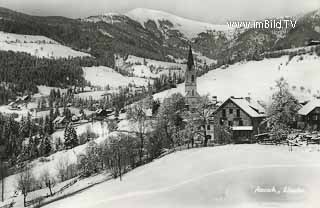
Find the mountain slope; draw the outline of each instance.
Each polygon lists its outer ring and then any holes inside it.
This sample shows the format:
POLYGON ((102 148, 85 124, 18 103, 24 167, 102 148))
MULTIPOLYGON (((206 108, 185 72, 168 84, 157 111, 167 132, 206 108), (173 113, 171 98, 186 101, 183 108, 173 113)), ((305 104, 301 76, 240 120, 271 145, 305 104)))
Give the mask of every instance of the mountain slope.
POLYGON ((138 21, 144 27, 148 21, 154 21, 159 29, 163 24, 167 23, 167 29, 176 30, 180 31, 183 34, 189 39, 196 37, 199 33, 209 31, 207 30, 218 31, 223 31, 230 32, 233 30, 226 25, 215 25, 208 23, 192 20, 184 18, 171 14, 161 11, 142 8, 137 8, 124 14, 134 20, 138 21))
POLYGON ((57 42, 49 38, 43 36, 27 35, 23 35, 11 33, 0 32, 0 50, 7 51, 21 52, 25 52, 33 56, 48 58, 60 58, 77 57, 90 56, 89 54, 77 51, 74 50, 66 46, 64 46, 57 42))
POLYGON ((137 86, 147 86, 149 80, 141 78, 135 77, 127 77, 120 74, 114 70, 108 67, 102 66, 98 66, 100 67, 85 67, 83 68, 85 80, 89 81, 93 86, 97 86, 104 87, 108 86, 112 88, 117 88, 120 86, 127 86, 130 84, 137 86))

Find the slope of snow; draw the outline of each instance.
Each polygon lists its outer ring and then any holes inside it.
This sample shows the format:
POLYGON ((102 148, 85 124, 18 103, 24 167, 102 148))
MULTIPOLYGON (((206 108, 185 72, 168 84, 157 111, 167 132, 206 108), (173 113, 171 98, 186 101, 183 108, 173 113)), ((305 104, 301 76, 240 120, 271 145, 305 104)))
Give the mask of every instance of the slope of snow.
POLYGON ((34 56, 40 57, 51 58, 58 58, 79 57, 90 56, 89 54, 77 51, 76 51, 53 40, 49 38, 43 36, 29 35, 24 35, 2 32, 0 30, 0 50, 7 51, 21 52, 25 52, 34 56))
POLYGON ((133 74, 134 76, 141 77, 155 78, 160 76, 162 74, 169 74, 169 72, 178 74, 184 72, 185 65, 177 63, 159 61, 150 59, 147 59, 131 55, 129 55, 127 59, 123 62, 125 63, 130 65, 130 66, 127 70, 133 74))
POLYGON ((109 24, 112 24, 121 22, 122 21, 118 18, 122 18, 120 17, 124 16, 118 13, 107 13, 105 14, 99 15, 81 19, 82 21, 89 22, 97 23, 98 22, 105 22, 109 24))
POLYGON ((216 25, 208 23, 192 20, 187 19, 171 14, 161 11, 154 10, 150 9, 140 8, 136 8, 126 13, 127 16, 137 21, 143 26, 146 21, 151 20, 155 21, 159 29, 159 21, 163 20, 167 20, 173 23, 173 29, 176 29, 182 32, 186 37, 191 39, 192 38, 196 37, 198 33, 204 32, 208 30, 223 31, 230 31, 230 28, 226 25, 216 25))
MULTIPOLYGON (((302 100, 309 100, 315 95, 319 94, 320 86, 320 58, 313 55, 303 55, 303 60, 299 60, 301 56, 296 56, 288 63, 289 56, 283 56, 279 58, 271 59, 265 59, 261 61, 251 61, 232 65, 225 69, 221 68, 211 71, 197 79, 198 87, 198 92, 202 95, 209 94, 218 96, 218 99, 223 100, 231 96, 242 97, 248 96, 249 93, 252 98, 268 101, 274 90, 275 81, 282 77, 284 77, 289 84, 292 93, 302 100)), ((184 94, 184 84, 180 84, 177 88, 168 90, 154 95, 155 98, 162 99, 178 92, 184 94)))
POLYGON ((148 84, 148 80, 146 79, 135 77, 128 77, 124 76, 112 69, 108 67, 102 66, 98 66, 100 67, 85 67, 83 68, 84 74, 84 78, 88 81, 90 81, 92 85, 104 87, 108 85, 111 87, 116 88, 120 86, 126 86, 130 84, 130 83, 135 85, 138 86, 145 86, 148 84))
MULTIPOLYGON (((49 208, 70 208, 74 207, 83 208, 96 208, 111 207, 115 208, 132 207, 147 208, 193 207, 270 207, 270 201, 274 207, 283 207, 272 201, 272 197, 260 201, 255 193, 256 187, 261 186, 271 187, 275 186, 280 189, 281 187, 298 185, 302 186, 310 198, 305 202, 297 201, 305 205, 318 198, 316 193, 319 189, 317 177, 320 172, 320 166, 319 151, 310 152, 296 151, 291 154, 285 146, 239 145, 231 145, 209 148, 193 149, 171 154, 134 170, 123 176, 122 181, 118 179, 102 183, 80 193, 45 206, 49 208), (268 206, 262 203, 269 203, 268 206)), ((287 195, 281 190, 280 194, 284 194, 287 201, 281 201, 283 206, 292 199, 296 202, 297 195, 287 195)), ((288 208, 297 206, 284 206, 288 208)))

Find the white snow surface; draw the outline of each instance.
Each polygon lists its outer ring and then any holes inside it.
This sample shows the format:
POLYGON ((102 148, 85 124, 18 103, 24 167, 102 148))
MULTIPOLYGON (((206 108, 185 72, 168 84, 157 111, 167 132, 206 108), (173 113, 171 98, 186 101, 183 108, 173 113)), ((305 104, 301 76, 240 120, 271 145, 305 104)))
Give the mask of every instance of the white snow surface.
MULTIPOLYGON (((301 101, 311 100, 314 96, 319 94, 320 86, 320 58, 314 55, 303 55, 303 60, 300 60, 300 56, 296 56, 288 63, 289 56, 283 56, 279 58, 269 59, 265 59, 261 61, 252 61, 233 64, 226 69, 220 68, 211 71, 197 79, 198 88, 197 88, 200 95, 204 95, 208 94, 212 96, 218 96, 218 100, 224 100, 231 96, 240 97, 245 97, 249 95, 256 100, 269 101, 270 97, 274 91, 275 81, 282 77, 289 83, 291 92, 301 101)), ((182 93, 184 96, 184 84, 180 84, 175 88, 155 94, 154 98, 162 100, 162 99, 171 95, 174 93, 182 93)))
MULTIPOLYGON (((82 208, 96 208, 111 207, 115 208, 132 207, 146 208, 197 207, 270 207, 270 201, 260 203, 256 201, 254 191, 257 186, 264 186, 302 185, 311 197, 301 205, 310 205, 319 201, 317 194, 319 190, 317 175, 320 170, 319 151, 302 151, 295 149, 294 152, 289 152, 286 146, 240 145, 230 145, 217 147, 194 149, 173 153, 134 170, 123 176, 122 181, 118 179, 107 181, 75 195, 45 206, 47 208, 71 208, 75 207, 82 208)), ((290 206, 284 202, 279 204, 275 202, 272 207, 301 207, 298 202, 290 206)))
POLYGON ((153 78, 160 77, 161 74, 169 74, 169 72, 178 74, 180 73, 184 73, 184 70, 186 66, 184 64, 168 62, 142 58, 143 57, 138 57, 133 55, 129 55, 127 59, 126 58, 125 63, 130 65, 131 66, 127 69, 134 74, 133 75, 139 77, 144 77, 153 78))
POLYGON ((79 57, 90 56, 89 54, 71 49, 71 48, 63 45, 51 39, 44 36, 30 35, 24 35, 4 32, 0 31, 0 50, 4 51, 25 52, 33 56, 48 58, 58 58, 79 57))
POLYGON ((145 22, 149 20, 151 20, 155 21, 159 29, 159 21, 166 20, 170 21, 173 25, 173 29, 176 29, 182 32, 185 36, 186 37, 191 39, 192 38, 196 37, 198 33, 205 32, 208 30, 223 31, 231 31, 231 29, 226 25, 218 25, 192 20, 180 17, 166 12, 155 10, 143 8, 136 8, 126 13, 126 15, 132 19, 138 21, 143 27, 145 22))
POLYGON ((84 74, 84 78, 88 81, 90 81, 92 85, 104 87, 108 85, 113 88, 116 88, 120 86, 126 86, 130 84, 130 83, 135 85, 138 86, 147 86, 149 80, 143 78, 135 77, 127 77, 122 75, 111 68, 103 66, 99 66, 97 67, 83 67, 84 74))

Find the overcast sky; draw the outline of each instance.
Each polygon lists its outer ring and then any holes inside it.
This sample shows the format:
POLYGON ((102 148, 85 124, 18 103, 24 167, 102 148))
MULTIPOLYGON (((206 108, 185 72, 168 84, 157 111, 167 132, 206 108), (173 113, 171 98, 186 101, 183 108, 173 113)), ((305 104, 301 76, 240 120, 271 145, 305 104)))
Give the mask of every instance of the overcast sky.
POLYGON ((267 17, 290 16, 308 12, 320 8, 320 0, 0 0, 0 6, 34 15, 49 16, 56 15, 76 18, 105 13, 112 12, 124 13, 134 8, 146 8, 162 10, 168 12, 184 17, 213 23, 218 22, 223 22, 232 19, 259 19, 267 17))

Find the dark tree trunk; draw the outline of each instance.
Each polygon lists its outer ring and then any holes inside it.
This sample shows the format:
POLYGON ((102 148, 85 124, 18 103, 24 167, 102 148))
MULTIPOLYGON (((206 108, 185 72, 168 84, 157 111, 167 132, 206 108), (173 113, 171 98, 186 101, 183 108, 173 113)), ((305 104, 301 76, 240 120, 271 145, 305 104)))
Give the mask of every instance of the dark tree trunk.
POLYGON ((50 196, 53 196, 51 184, 51 181, 49 179, 48 183, 48 187, 50 192, 50 196))
POLYGON ((27 207, 26 203, 26 199, 27 195, 26 194, 22 194, 24 195, 24 207, 27 207))

